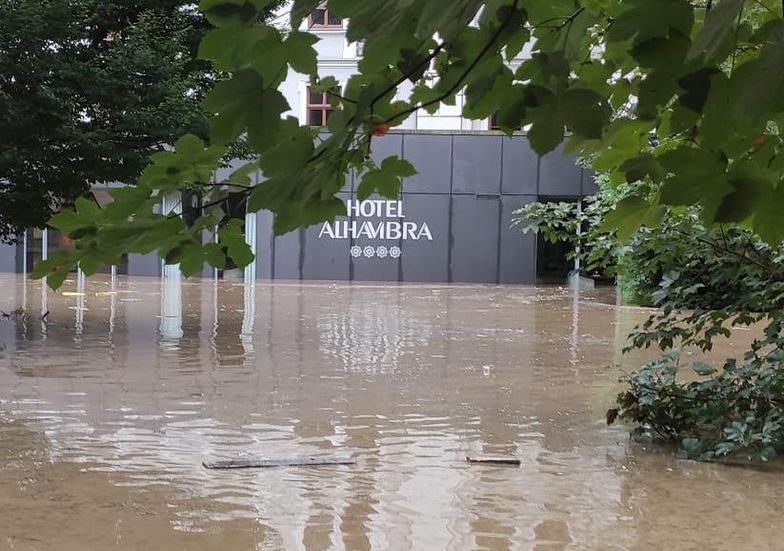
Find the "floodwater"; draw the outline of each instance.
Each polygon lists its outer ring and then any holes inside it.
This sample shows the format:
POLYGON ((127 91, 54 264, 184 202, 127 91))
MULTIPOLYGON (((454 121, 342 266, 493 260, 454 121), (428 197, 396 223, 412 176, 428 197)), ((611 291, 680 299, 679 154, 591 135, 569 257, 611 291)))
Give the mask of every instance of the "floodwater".
POLYGON ((671 453, 630 441, 625 426, 606 427, 604 415, 618 389, 618 374, 642 360, 620 356, 625 334, 649 312, 617 306, 611 290, 574 293, 558 288, 360 284, 243 283, 120 278, 74 279, 57 294, 15 276, 0 277, 0 311, 24 308, 26 315, 0 322, 0 550, 187 549, 265 550, 686 549, 782 549, 783 469, 779 462, 763 470, 677 460, 671 453), (201 461, 244 457, 287 458, 312 455, 353 458, 357 465, 229 471, 205 470, 201 461), (520 468, 466 464, 466 455, 515 455, 523 461, 520 468))

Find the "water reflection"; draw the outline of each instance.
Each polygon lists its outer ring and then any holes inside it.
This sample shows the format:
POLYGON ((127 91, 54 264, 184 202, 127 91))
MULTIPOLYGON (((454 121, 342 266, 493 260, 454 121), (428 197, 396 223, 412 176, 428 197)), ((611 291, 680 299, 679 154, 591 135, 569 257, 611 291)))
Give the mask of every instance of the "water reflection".
POLYGON ((179 265, 174 265, 164 264, 161 277, 161 301, 160 332, 165 341, 176 341, 183 337, 182 322, 182 294, 181 271, 179 265))
MULTIPOLYGON (((390 373, 395 371, 405 355, 435 343, 432 324, 428 319, 416 316, 405 303, 406 290, 397 286, 363 285, 356 284, 348 289, 333 285, 320 291, 333 300, 324 303, 318 313, 317 325, 321 352, 340 361, 345 370, 368 373, 390 373), (377 300, 366 300, 372 295, 377 300)), ((436 316, 442 316, 441 289, 424 290, 421 297, 424 307, 433 306, 437 309, 436 316)), ((443 354, 428 354, 433 358, 443 358, 443 354)))
MULTIPOLYGON (((197 536, 205 527, 243 521, 225 540, 226 548, 293 549, 618 549, 701 546, 709 548, 754 543, 757 548, 774 548, 778 531, 761 521, 784 504, 780 472, 754 472, 683 463, 630 445, 624 428, 606 427, 601 418, 616 389, 620 339, 646 312, 613 306, 614 299, 600 291, 573 296, 570 290, 548 288, 311 284, 179 280, 177 273, 168 279, 110 277, 67 281, 62 294, 25 292, 32 283, 10 277, 0 277, 0 311, 25 306, 29 313, 50 310, 46 323, 0 321, 0 418, 18 419, 46 436, 47 453, 57 464, 78 462, 90 473, 109 472, 117 482, 153 492, 164 482, 170 491, 173 532, 161 533, 157 548, 181 547, 176 533, 197 536), (205 471, 202 459, 244 456, 285 457, 320 453, 350 455, 359 463, 353 467, 232 472, 205 471), (479 453, 516 454, 524 462, 520 469, 467 466, 464 456, 479 453), (737 526, 729 528, 722 518, 736 518, 737 526)), ((52 523, 35 536, 68 548, 52 523)), ((76 515, 90 516, 89 506, 74 499, 63 503, 76 515)), ((29 502, 30 514, 46 515, 48 499, 29 502)))

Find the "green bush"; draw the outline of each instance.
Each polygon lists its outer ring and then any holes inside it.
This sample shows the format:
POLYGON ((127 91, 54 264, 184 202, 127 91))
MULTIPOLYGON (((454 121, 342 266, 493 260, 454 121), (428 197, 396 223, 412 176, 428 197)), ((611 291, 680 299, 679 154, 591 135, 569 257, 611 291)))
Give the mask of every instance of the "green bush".
POLYGON ((617 396, 617 406, 609 410, 606 418, 610 424, 617 418, 634 424, 634 432, 678 443, 681 455, 710 461, 730 454, 766 460, 784 449, 784 257, 781 249, 768 246, 747 229, 735 226, 707 229, 695 210, 670 210, 659 227, 643 227, 622 244, 603 224, 619 196, 602 193, 587 200, 582 213, 570 204, 531 204, 515 213, 515 223, 525 231, 540 231, 546 239, 570 241, 588 269, 616 275, 625 300, 660 308, 631 334, 627 350, 658 347, 663 355, 623 378, 629 388, 617 396), (734 327, 756 325, 763 332, 741 356, 726 359, 719 370, 698 361, 682 362, 682 350, 689 348, 711 351, 716 337, 729 337, 734 327), (577 237, 577 223, 589 226, 577 237), (554 218, 572 216, 573 222, 554 218))

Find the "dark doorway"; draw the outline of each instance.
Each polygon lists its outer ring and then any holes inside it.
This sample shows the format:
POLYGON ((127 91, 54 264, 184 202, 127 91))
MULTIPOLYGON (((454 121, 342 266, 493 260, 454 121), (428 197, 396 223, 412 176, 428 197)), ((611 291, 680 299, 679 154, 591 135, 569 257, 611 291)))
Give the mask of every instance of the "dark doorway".
MULTIPOLYGON (((574 259, 568 256, 573 251, 569 243, 562 241, 551 243, 538 234, 536 252, 536 282, 543 284, 562 284, 566 282, 569 272, 574 269, 574 259)), ((540 202, 561 202, 576 203, 578 199, 572 198, 542 197, 540 202)))

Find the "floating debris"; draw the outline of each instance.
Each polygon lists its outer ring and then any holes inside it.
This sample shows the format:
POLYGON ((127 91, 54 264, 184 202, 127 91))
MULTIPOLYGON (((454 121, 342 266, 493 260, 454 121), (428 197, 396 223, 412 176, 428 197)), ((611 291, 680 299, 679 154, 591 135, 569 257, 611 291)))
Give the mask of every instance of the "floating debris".
POLYGON ((522 461, 518 458, 506 456, 478 456, 476 457, 465 457, 468 463, 498 465, 520 466, 522 461))
POLYGON ((299 457, 301 458, 281 459, 240 459, 209 462, 203 462, 203 466, 208 469, 233 469, 256 468, 293 467, 325 466, 346 465, 356 465, 355 461, 349 459, 331 458, 307 457, 299 457))

